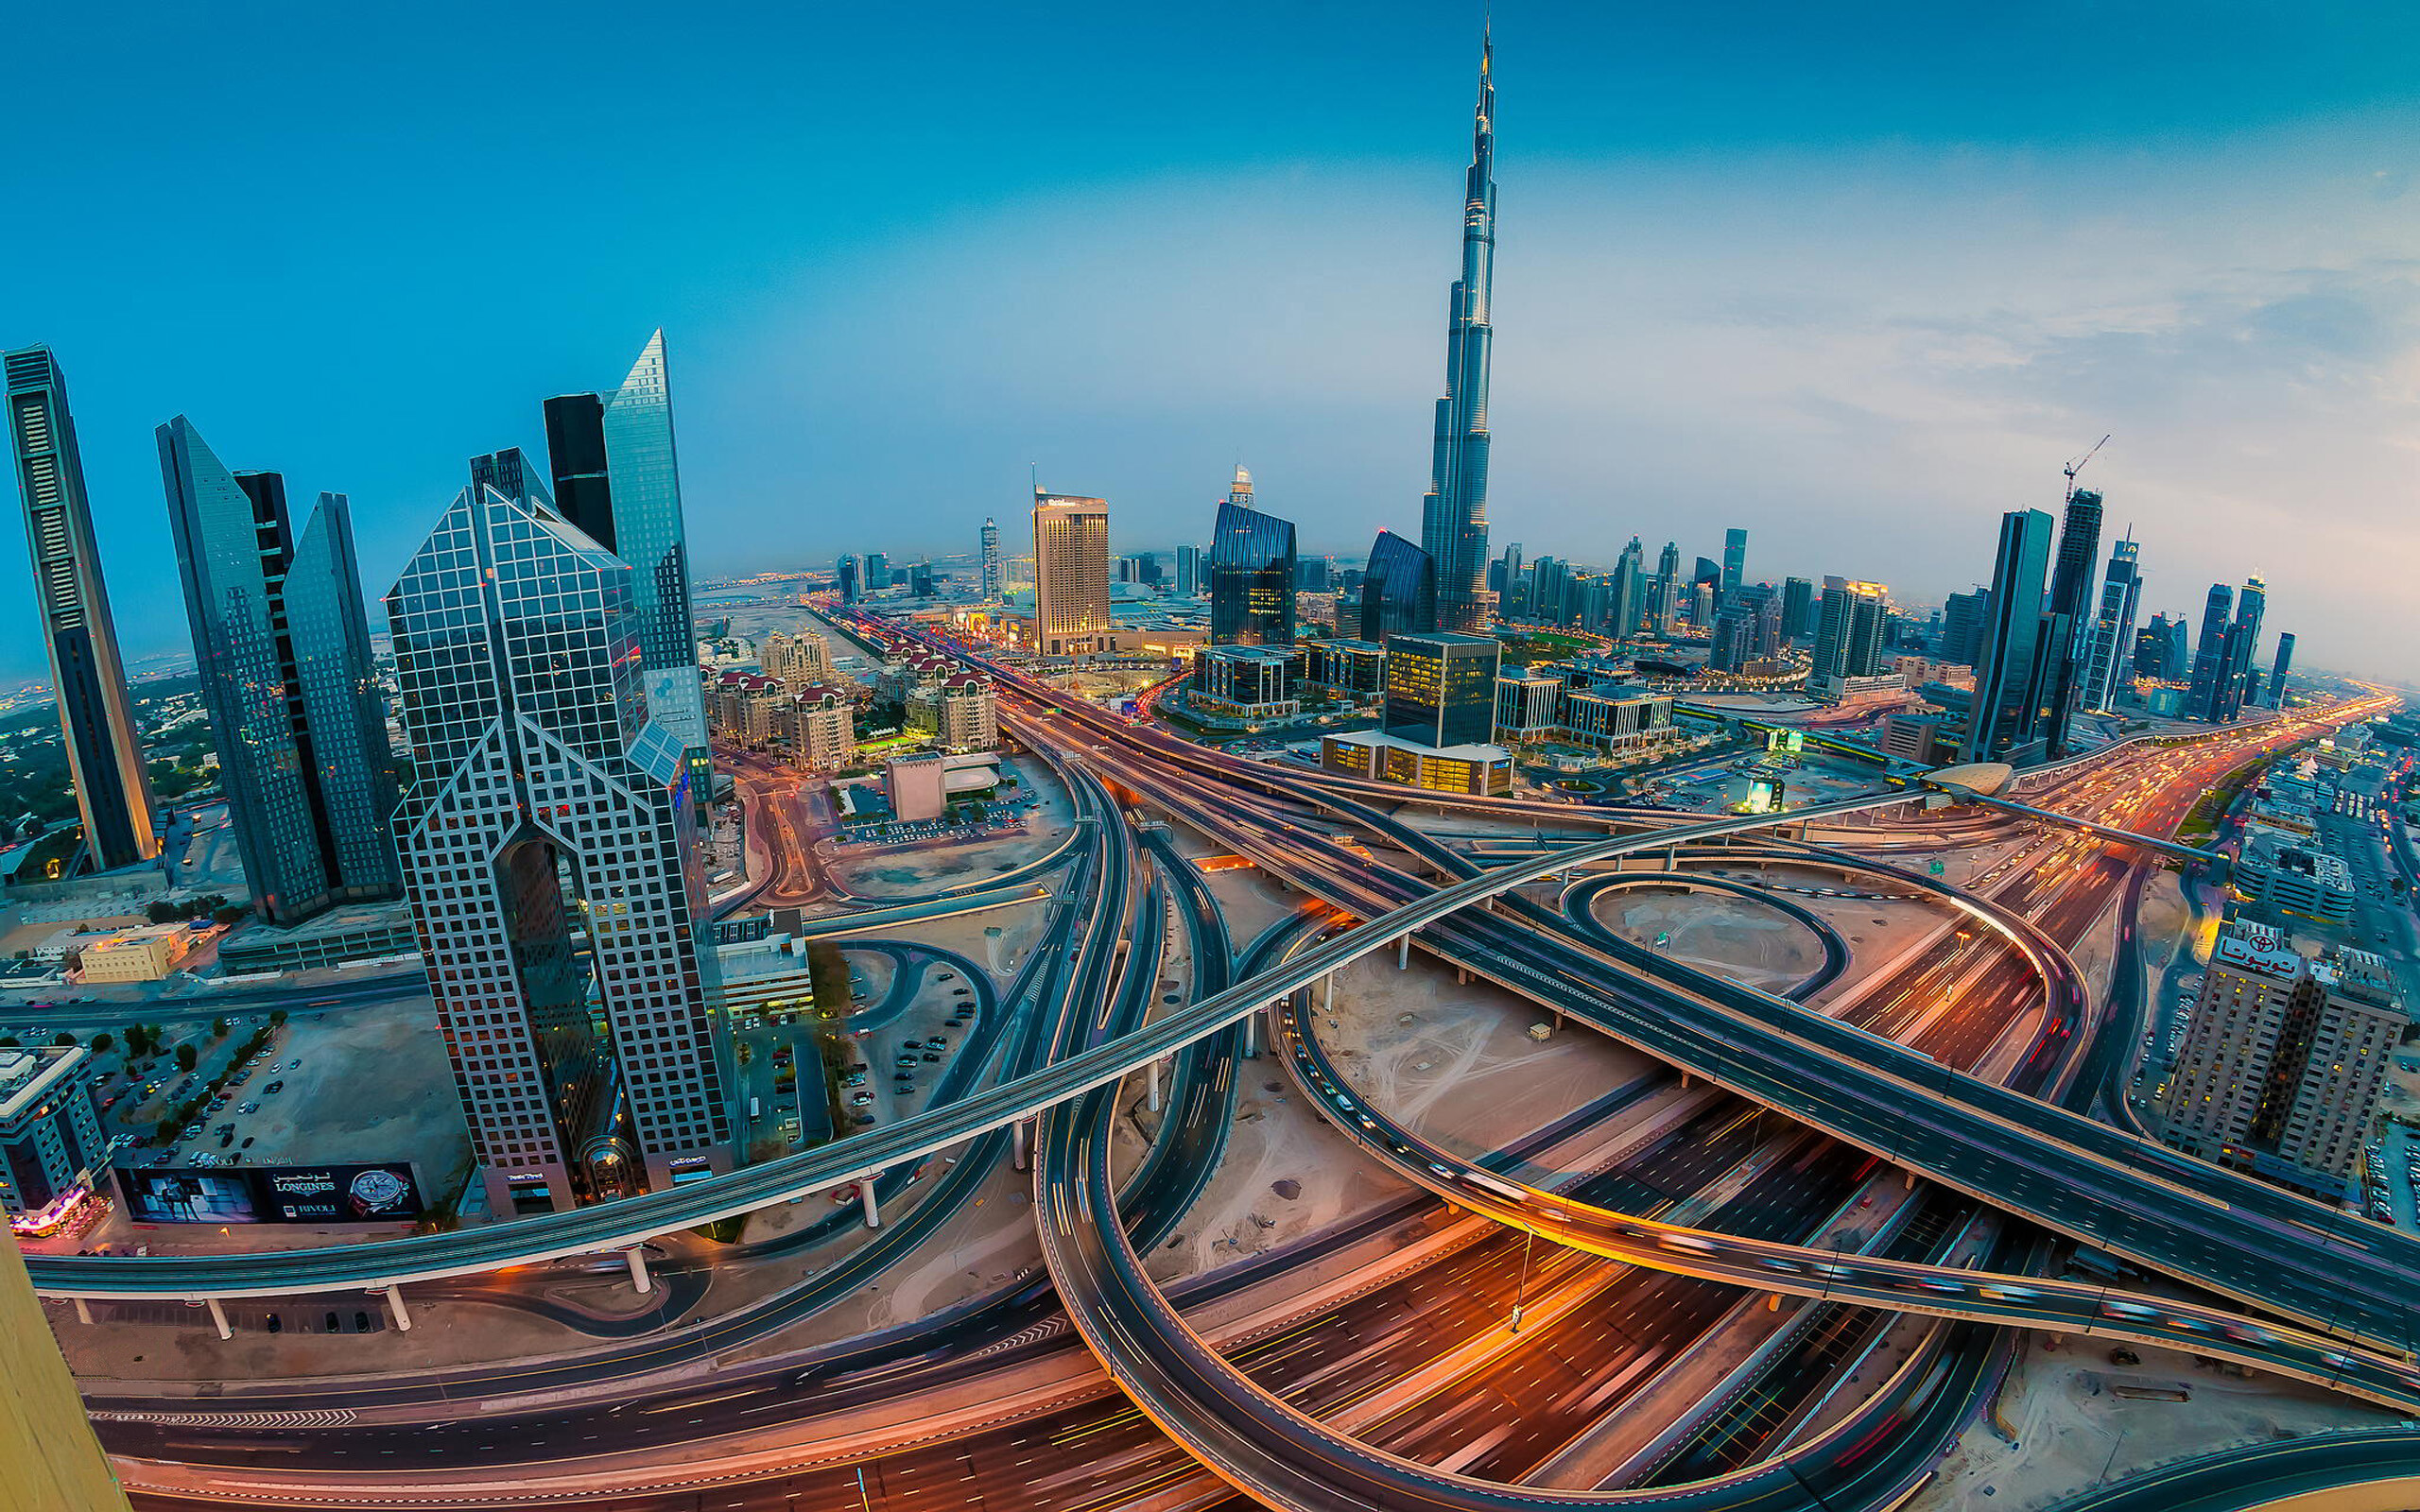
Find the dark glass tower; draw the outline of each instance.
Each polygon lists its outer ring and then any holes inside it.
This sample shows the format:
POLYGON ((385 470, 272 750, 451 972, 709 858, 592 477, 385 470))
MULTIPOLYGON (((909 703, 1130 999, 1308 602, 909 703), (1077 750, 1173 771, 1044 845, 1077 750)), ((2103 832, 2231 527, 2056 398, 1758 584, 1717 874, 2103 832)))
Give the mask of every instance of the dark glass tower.
POLYGON ((2129 539, 2114 545, 2106 568, 2099 610, 2083 642, 2084 664, 2079 697, 2083 710, 2107 712, 2129 682, 2126 661, 2135 642, 2140 585, 2137 544, 2129 539))
POLYGON ((1434 566, 1427 553, 1393 532, 1382 531, 1374 542, 1360 588, 1358 639, 1382 644, 1390 635, 1426 633, 1436 629, 1438 610, 1434 566))
POLYGON ((2268 688, 2267 703, 2270 708, 2282 708, 2282 698, 2295 646, 2296 637, 2293 632, 2281 632, 2277 640, 2273 670, 2268 688))
POLYGON ((2056 646, 2066 621, 2040 610, 2052 548, 2054 521, 2045 510, 2020 510, 2004 515, 1977 667, 1970 728, 1961 752, 1962 762, 2001 761, 2023 766, 2039 758, 2042 748, 2041 732, 2047 656, 2056 646))
POLYGON ((1492 740, 1495 682, 1500 662, 1500 647, 1493 637, 1443 632, 1433 634, 1391 636, 1386 642, 1384 731, 1391 736, 1433 747, 1488 744, 1492 740))
POLYGON ((7 353, 5 364, 10 432, 32 559, 34 592, 89 856, 95 868, 107 870, 152 860, 159 850, 155 814, 92 527, 84 479, 63 378, 48 348, 37 347, 7 353))
POLYGON ((2228 584, 2213 584, 2209 590, 2193 654, 2185 711, 2190 718, 2214 719, 2219 688, 2224 674, 2229 616, 2234 607, 2234 591, 2228 584))
POLYGON ((2068 627, 2066 637, 2046 652, 2046 749, 2052 757, 2067 753, 2069 722, 2077 686, 2083 631, 2090 622, 2089 604, 2101 531, 2103 502, 2098 491, 2073 489, 2067 498, 2048 594, 2048 612, 2063 618, 2068 627))
POLYGON ((1438 627, 1466 633, 1484 627, 1484 576, 1488 554, 1487 485, 1490 438, 1487 409, 1492 328, 1491 303, 1494 232, 1492 42, 1483 43, 1471 162, 1466 179, 1461 272, 1450 295, 1445 393, 1437 401, 1431 483, 1424 501, 1421 545, 1435 565, 1438 627))
POLYGON ((1721 593, 1727 595, 1742 587, 1744 580, 1744 568, 1748 533, 1744 528, 1731 528, 1726 531, 1720 586, 1721 593))
POLYGON ((181 416, 157 432, 170 523, 197 658, 201 699, 213 728, 233 834, 256 911, 271 923, 292 924, 342 902, 394 896, 400 881, 388 824, 396 798, 344 499, 324 493, 299 546, 291 530, 284 480, 277 472, 233 473, 181 416))
POLYGON ((1291 523, 1230 499, 1219 506, 1209 560, 1212 644, 1223 645, 1291 645, 1295 640, 1293 584, 1296 571, 1295 528, 1291 523))
POLYGON ((2221 666, 2212 693, 2210 719, 2218 723, 2231 722, 2239 716, 2243 706, 2257 692, 2258 675, 2255 662, 2265 611, 2265 586, 2261 578, 2250 577, 2238 593, 2236 618, 2227 628, 2223 639, 2221 666))
MULTIPOLYGON (((619 387, 610 393, 558 396, 544 404, 550 462, 561 517, 632 566, 645 694, 655 719, 687 747, 686 771, 700 802, 707 796, 712 770, 701 682, 699 674, 665 341, 661 330, 654 333, 619 387)), ((526 497, 526 490, 497 487, 510 499, 526 497)))

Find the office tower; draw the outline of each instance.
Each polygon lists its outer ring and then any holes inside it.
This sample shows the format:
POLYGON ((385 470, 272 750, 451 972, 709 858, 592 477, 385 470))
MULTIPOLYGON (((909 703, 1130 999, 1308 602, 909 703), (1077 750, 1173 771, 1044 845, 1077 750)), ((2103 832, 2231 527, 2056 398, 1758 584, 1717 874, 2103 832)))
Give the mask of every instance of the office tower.
POLYGON ((1714 627, 1708 667, 1717 672, 1737 672, 1750 657, 1756 610, 1745 604, 1730 603, 1720 609, 1714 627))
POLYGON ((1569 575, 1568 564, 1561 558, 1542 555, 1530 566, 1527 597, 1530 617, 1550 624, 1558 623, 1562 620, 1566 581, 1569 575))
POLYGON ((1490 438, 1487 409, 1492 330, 1491 301, 1494 235, 1492 45, 1483 46, 1462 226, 1461 276, 1454 283, 1450 301, 1445 392, 1437 403, 1431 482, 1423 505, 1422 547, 1435 564, 1440 627, 1467 633, 1484 628, 1483 577, 1487 552, 1486 501, 1490 438))
POLYGON ((2166 678, 2171 680, 2183 680, 2189 677, 2193 660, 2190 649, 2189 626, 2185 616, 2177 615, 2169 618, 2166 627, 2166 647, 2163 657, 2166 678))
POLYGON ((1637 536, 1632 536, 1617 558, 1607 630, 1616 640, 1637 635, 1646 605, 1645 582, 1642 570, 1643 549, 1637 536))
MULTIPOLYGON (((1294 597, 1297 565, 1293 524, 1238 502, 1233 494, 1219 506, 1208 564, 1212 645, 1292 645, 1295 640, 1294 597)), ((1242 497, 1251 497, 1247 481, 1242 497)))
POLYGON ((1002 574, 998 527, 994 519, 987 517, 983 524, 980 537, 980 591, 983 602, 988 605, 1001 603, 1004 597, 1004 581, 1002 574))
POLYGON ((836 559, 835 576, 836 586, 840 602, 845 605, 856 602, 861 593, 861 565, 858 558, 852 554, 843 554, 836 559))
POLYGON ((887 556, 882 553, 867 553, 864 558, 865 570, 864 584, 866 592, 879 592, 891 586, 890 570, 887 556))
POLYGON ((256 912, 273 924, 294 924, 342 902, 393 897, 401 885, 389 824, 395 799, 384 721, 344 497, 322 493, 299 544, 292 533, 283 478, 275 472, 233 473, 182 416, 157 430, 172 534, 197 659, 200 696, 211 724, 236 846, 256 912))
POLYGON ((2185 709, 2187 717, 2207 720, 2213 718, 2226 661, 2225 641, 2234 602, 2234 590, 2226 584, 2213 584, 2207 595, 2193 656, 2185 709))
POLYGON ((1498 596, 1499 605, 1504 604, 1514 592, 1521 576, 1524 562, 1524 552, 1521 542, 1511 542, 1491 567, 1489 573, 1489 586, 1498 596))
POLYGON ((2089 635, 2089 603, 2100 540, 2102 513, 2102 495, 2090 490, 2069 490, 2048 592, 2048 611, 2068 625, 2067 639, 2046 650, 2044 734, 2047 753, 2054 757, 2067 753, 2069 724, 2079 683, 2079 668, 2089 635))
POLYGON ((2296 637, 2293 632, 2281 632, 2278 638, 2266 702, 2269 708, 2281 710, 2284 691, 2295 646, 2296 637))
POLYGON ((1846 679, 1877 676, 1881 669, 1887 614, 1884 585, 1827 576, 1818 610, 1815 640, 1810 658, 1808 689, 1811 694, 1838 695, 1844 690, 1846 679))
POLYGON ((6 353, 5 364, 11 438, 31 554, 34 593, 88 854, 95 869, 108 870, 152 860, 159 852, 155 807, 133 719, 106 588, 96 549, 74 424, 63 377, 47 347, 36 347, 6 353))
POLYGON ((1388 736, 1433 747, 1483 745, 1492 740, 1495 680, 1501 650, 1494 637, 1443 632, 1391 635, 1386 639, 1384 731, 1388 736))
POLYGON ((2133 673, 2137 679, 2157 679, 2167 677, 2166 650, 2168 644, 2168 623, 2165 614, 2154 613, 2149 625, 2136 634, 2133 650, 2133 673))
POLYGON ((1680 564, 1677 543, 1668 541, 1659 556, 1659 564, 1651 583, 1649 598, 1649 611, 1651 631, 1659 636, 1668 638, 1672 636, 1685 605, 1685 588, 1680 579, 1680 564))
POLYGON ((2084 710, 2107 712, 2130 683, 2126 661, 2133 648, 2140 582, 2137 567, 2137 544, 2128 538, 2113 546, 2104 578, 2100 606, 2084 645, 2084 672, 2078 697, 2084 710))
POLYGON ((933 597, 937 592, 937 576, 929 559, 912 565, 909 571, 911 595, 919 597, 933 597))
POLYGON ((558 516, 534 484, 518 499, 481 486, 457 496, 387 596, 413 778, 397 812, 397 840, 424 963, 493 1212, 507 1214, 563 1208, 732 1168, 733 1087, 697 850, 683 735, 661 722, 646 695, 639 573, 558 516))
POLYGON ((1201 593, 1203 587, 1202 556, 1201 548, 1193 544, 1182 544, 1176 550, 1176 592, 1181 596, 1194 596, 1201 593))
POLYGON ((1979 657, 1989 603, 1989 591, 1979 588, 1970 593, 1952 593, 1945 600, 1943 620, 1944 627, 1938 653, 1943 660, 1972 667, 1979 657))
MULTIPOLYGON (((653 333, 620 386, 611 393, 559 395, 543 404, 557 515, 631 566, 645 696, 664 732, 679 737, 696 802, 711 795, 711 754, 697 649, 665 338, 661 330, 653 333)), ((507 499, 527 498, 527 490, 499 486, 507 499)))
POLYGON ((1437 626, 1437 596, 1433 564, 1426 552, 1407 539, 1382 530, 1373 544, 1360 589, 1357 640, 1379 644, 1395 635, 1431 632, 1437 626))
POLYGON ((1724 596, 1739 589, 1744 584, 1744 564, 1747 546, 1748 533, 1743 527, 1727 529, 1720 570, 1720 590, 1724 596))
POLYGON ((1036 490, 1032 515, 1036 580, 1035 616, 1036 648, 1044 655, 1082 655, 1103 647, 1111 636, 1108 520, 1105 500, 1051 494, 1036 490))
POLYGON ((2265 585, 2261 579, 2250 576, 2237 595, 2237 611, 2223 640, 2221 674, 2214 687, 2210 718, 2217 723, 2231 722, 2239 716, 2242 707, 2256 693, 2257 678, 2255 661, 2265 610, 2265 585))
POLYGON ((0 1465, 6 1465, 11 1505, 31 1509, 72 1509, 76 1512, 126 1512, 130 1504, 103 1449, 12 1235, 0 1230, 0 1374, 8 1383, 10 1410, 0 1414, 0 1465))
POLYGON ((2353 949, 2308 957, 2279 930, 2238 919, 2221 930, 2161 1105, 2167 1143, 2227 1165, 2288 1177, 2289 1182, 2336 1197, 2359 1171, 2360 1154, 2405 1020, 2390 973, 2377 956, 2353 949), (2330 1180, 2308 1183, 2267 1164, 2268 1158, 2330 1180))
POLYGON ((2046 662, 2056 647, 2065 621, 2040 611, 2052 546, 2053 520, 2045 510, 2019 510, 2004 514, 1976 673, 1972 713, 1960 759, 1964 762, 2005 762, 2021 766, 2039 759, 2046 662))
POLYGON ((1813 585, 1809 579, 1789 576, 1783 584, 1780 611, 1781 619, 1780 634, 1785 640, 1797 641, 1808 638, 1813 633, 1813 585))

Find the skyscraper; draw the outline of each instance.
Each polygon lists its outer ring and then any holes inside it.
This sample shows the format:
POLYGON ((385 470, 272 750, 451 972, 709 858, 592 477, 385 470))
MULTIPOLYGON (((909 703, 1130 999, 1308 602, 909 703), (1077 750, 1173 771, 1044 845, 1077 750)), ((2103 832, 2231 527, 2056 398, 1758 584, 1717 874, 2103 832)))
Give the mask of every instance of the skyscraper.
POLYGON ((836 588, 840 601, 844 605, 856 602, 861 592, 861 564, 858 558, 852 554, 843 554, 836 559, 835 576, 836 588))
POLYGON ((1785 639, 1796 641, 1808 637, 1813 631, 1813 586, 1811 580, 1790 576, 1785 579, 1782 592, 1780 634, 1785 639))
POLYGON ((1848 679, 1873 677, 1879 673, 1887 613, 1883 585, 1827 576, 1817 612, 1817 625, 1807 684, 1809 695, 1836 696, 1843 692, 1848 679))
POLYGON ((1113 629, 1110 612, 1108 517, 1105 501, 1096 498, 1049 494, 1036 490, 1032 516, 1036 581, 1036 648, 1044 655, 1081 655, 1099 649, 1113 629))
POLYGON ((1720 583, 1720 593, 1726 596, 1739 589, 1744 583, 1744 564, 1749 533, 1743 528, 1731 528, 1726 531, 1720 583))
POLYGON ((733 1082, 706 924, 683 736, 660 720, 646 695, 639 573, 559 517, 534 483, 518 499, 481 486, 458 495, 387 596, 413 776, 397 813, 397 839, 429 981, 493 1212, 554 1210, 732 1168, 733 1082))
POLYGON ((1433 747, 1483 745, 1492 740, 1495 677, 1500 663, 1500 648, 1494 637, 1440 632, 1423 635, 1394 635, 1386 639, 1385 734, 1433 747))
POLYGON ((2026 765, 2041 756, 2046 664, 2065 626, 2064 620, 2040 610, 2051 552, 2054 522, 2045 510, 2019 510, 2004 514, 1979 652, 1970 722, 1960 758, 1966 763, 1996 761, 2026 765))
POLYGON ((1392 635, 1427 633, 1436 629, 1437 597, 1433 564, 1425 551, 1390 531, 1381 531, 1373 545, 1361 585, 1357 639, 1381 644, 1392 635))
POLYGON ((2265 612, 2265 585, 2259 577, 2249 577, 2237 595, 2237 612, 2223 638, 2221 672, 2214 685, 2209 717, 2216 723, 2234 721, 2256 690, 2258 676, 2255 662, 2265 612))
POLYGON ((1201 561, 1202 556, 1201 547, 1186 542, 1176 547, 1176 592, 1181 596, 1195 596, 1202 591, 1203 579, 1201 561))
POLYGON ((2102 495, 2090 490, 2074 489, 2068 493, 2048 594, 2048 612, 2066 621, 2065 638, 2047 649, 2044 740, 2047 752, 2053 757, 2067 753, 2069 723, 2077 691, 2079 662, 2083 655, 2102 518, 2102 495))
POLYGON ((867 553, 864 558, 864 588, 866 592, 878 592, 891 587, 891 572, 887 556, 882 553, 867 553))
POLYGON ((95 868, 107 870, 152 860, 159 852, 155 808, 134 724, 111 609, 92 528, 89 504, 63 377, 47 347, 7 352, 5 366, 11 438, 32 559, 34 592, 88 853, 95 868))
POLYGON ((711 755, 696 644, 665 340, 661 329, 652 335, 620 387, 611 393, 558 396, 543 405, 559 515, 632 567, 645 694, 657 722, 683 742, 691 784, 699 802, 711 793, 711 755))
POLYGON ((2226 661, 2226 639, 2235 593, 2230 586, 2222 583, 2210 586, 2194 649, 2185 711, 2189 718, 2214 720, 2220 684, 2222 680, 2226 661))
POLYGON ((2282 698, 2295 646, 2296 637, 2293 632, 2281 632, 2277 640, 2273 664, 2266 702, 2273 709, 2282 708, 2282 698))
POLYGON ((2114 545, 2105 574, 2100 606, 2085 643, 2084 671, 2079 696, 2082 709, 2107 712, 2129 682, 2126 664, 2133 649, 2140 586, 2137 565, 2138 545, 2129 538, 2114 545))
POLYGON ((999 530, 994 519, 987 517, 981 529, 980 591, 984 604, 996 604, 1004 599, 1004 582, 999 545, 999 530))
MULTIPOLYGON (((1294 589, 1296 571, 1295 528, 1289 522, 1253 508, 1232 494, 1218 508, 1208 567, 1211 611, 1211 644, 1221 645, 1291 645, 1295 641, 1294 589)), ((1250 500, 1249 482, 1238 468, 1243 483, 1242 499, 1250 500)))
POLYGON ((1492 332, 1491 301, 1494 235, 1492 42, 1483 43, 1471 162, 1466 177, 1461 274, 1453 286, 1450 301, 1445 391, 1437 403, 1431 482, 1424 502, 1421 544, 1436 567, 1439 627, 1460 633, 1479 630, 1485 622, 1484 577, 1488 542, 1486 505, 1490 437, 1487 407, 1492 332))
POLYGON ((396 798, 345 498, 322 493, 299 545, 291 529, 283 477, 274 472, 231 473, 182 416, 157 430, 171 527, 196 653, 200 695, 213 730, 234 838, 256 912, 274 924, 297 923, 340 902, 394 897, 401 883, 389 824, 396 798))

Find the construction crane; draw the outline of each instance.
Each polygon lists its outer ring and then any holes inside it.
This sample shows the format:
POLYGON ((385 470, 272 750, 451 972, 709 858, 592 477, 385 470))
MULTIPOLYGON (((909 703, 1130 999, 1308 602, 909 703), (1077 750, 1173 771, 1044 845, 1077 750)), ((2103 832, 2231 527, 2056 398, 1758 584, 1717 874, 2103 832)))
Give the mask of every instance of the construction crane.
POLYGON ((2076 490, 2075 482, 2078 473, 2111 438, 2111 435, 2105 435, 2093 447, 2081 456, 2068 461, 2063 470, 2065 477, 2067 481, 2066 498, 2071 500, 2076 490))

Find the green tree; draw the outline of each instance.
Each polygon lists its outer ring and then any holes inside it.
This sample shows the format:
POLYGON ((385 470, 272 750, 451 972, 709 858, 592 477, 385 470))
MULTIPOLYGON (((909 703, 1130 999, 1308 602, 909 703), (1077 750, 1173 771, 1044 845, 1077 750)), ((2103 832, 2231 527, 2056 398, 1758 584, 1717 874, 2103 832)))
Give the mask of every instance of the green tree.
POLYGON ((77 1043, 77 1037, 71 1032, 61 1031, 54 1037, 53 1045, 62 1047, 71 1046, 77 1043))
POLYGON ((221 906, 211 911, 210 918, 214 923, 223 926, 233 926, 247 917, 249 910, 230 904, 221 906))
POLYGON ((146 905, 145 913, 147 919, 152 924, 164 924, 175 922, 185 917, 185 910, 182 905, 163 900, 153 902, 146 905))
POLYGON ((230 1025, 228 1021, 224 1016, 213 1018, 212 1023, 212 1034, 214 1039, 222 1039, 230 1032, 230 1025))
POLYGON ((282 1026, 287 1022, 288 1014, 286 1009, 280 1007, 272 1010, 269 1015, 269 1023, 273 1026, 282 1026))
POLYGON ((89 1048, 95 1055, 107 1053, 112 1046, 114 1042, 112 1035, 106 1032, 95 1034, 89 1043, 89 1048))
POLYGON ((130 1057, 147 1056, 150 1051, 150 1042, 145 1026, 139 1023, 132 1023, 124 1027, 123 1034, 130 1057))
POLYGON ((190 1073, 196 1069, 199 1058, 198 1050, 190 1043, 181 1043, 176 1047, 175 1057, 180 1072, 190 1073))

